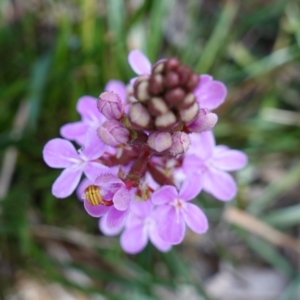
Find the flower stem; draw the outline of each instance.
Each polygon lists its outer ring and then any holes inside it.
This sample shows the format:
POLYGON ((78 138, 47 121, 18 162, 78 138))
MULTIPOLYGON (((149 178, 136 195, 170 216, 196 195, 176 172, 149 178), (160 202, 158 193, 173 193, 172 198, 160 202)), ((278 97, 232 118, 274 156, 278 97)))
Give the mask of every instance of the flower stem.
MULTIPOLYGON (((140 155, 138 157, 133 164, 132 168, 131 169, 127 175, 124 182, 131 182, 131 186, 137 187, 139 184, 140 180, 145 173, 147 169, 147 165, 150 159, 154 154, 154 152, 146 145, 142 147, 140 155)), ((130 187, 130 184, 128 183, 127 185, 129 184, 130 187)))

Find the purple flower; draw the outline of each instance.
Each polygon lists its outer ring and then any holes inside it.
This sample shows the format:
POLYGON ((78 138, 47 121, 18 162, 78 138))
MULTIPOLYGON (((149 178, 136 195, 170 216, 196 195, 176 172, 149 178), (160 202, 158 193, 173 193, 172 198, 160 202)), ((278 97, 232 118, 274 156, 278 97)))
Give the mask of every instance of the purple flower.
POLYGON ((112 203, 108 206, 100 205, 94 206, 88 203, 88 201, 84 198, 84 206, 89 215, 96 217, 100 217, 104 218, 103 226, 105 234, 112 235, 118 233, 123 227, 127 218, 129 212, 129 208, 131 199, 131 195, 126 187, 124 182, 120 178, 115 175, 110 173, 105 173, 107 174, 102 174, 94 180, 93 184, 99 187, 99 192, 103 200, 112 203))
POLYGON ((234 171, 243 168, 247 163, 247 157, 243 152, 236 150, 232 150, 227 147, 222 145, 216 147, 214 137, 212 131, 207 131, 200 134, 196 133, 191 134, 191 146, 185 156, 183 162, 183 168, 187 174, 198 174, 201 176, 203 184, 203 190, 211 194, 219 200, 226 201, 233 199, 236 196, 237 188, 234 178, 225 171, 234 171))
POLYGON ((206 232, 208 228, 208 222, 206 216, 199 207, 188 202, 198 195, 201 190, 202 186, 200 178, 196 176, 189 176, 184 182, 179 192, 177 190, 174 186, 164 186, 152 194, 152 203, 159 206, 156 210, 156 214, 160 220, 158 224, 158 232, 160 236, 166 243, 175 244, 181 243, 185 234, 185 224, 193 231, 199 234, 206 232))
MULTIPOLYGON (((81 121, 66 124, 60 128, 60 133, 65 139, 76 141, 79 145, 83 144, 85 137, 85 133, 91 128, 97 129, 100 126, 107 120, 97 109, 97 103, 98 99, 90 96, 83 96, 78 100, 76 109, 81 116, 81 121)), ((120 81, 115 80, 111 80, 106 84, 105 90, 112 91, 118 94, 121 99, 124 104, 126 100, 126 88, 124 84, 120 81)))
POLYGON ((158 215, 155 209, 153 209, 153 205, 150 200, 141 202, 135 201, 131 201, 130 213, 126 222, 126 226, 124 231, 121 236, 120 242, 123 250, 131 254, 135 254, 143 250, 147 244, 149 239, 159 250, 164 252, 170 250, 171 245, 162 240, 158 232, 158 221, 157 217, 158 215))
POLYGON ((64 198, 69 196, 76 188, 80 180, 82 173, 84 173, 88 178, 92 180, 102 173, 107 172, 108 168, 95 160, 100 158, 104 152, 106 147, 97 135, 95 130, 89 130, 87 134, 83 147, 81 151, 77 151, 70 141, 59 138, 53 139, 47 142, 43 150, 43 158, 47 165, 53 168, 64 168, 64 169, 60 176, 54 181, 52 188, 52 194, 58 198, 64 198))

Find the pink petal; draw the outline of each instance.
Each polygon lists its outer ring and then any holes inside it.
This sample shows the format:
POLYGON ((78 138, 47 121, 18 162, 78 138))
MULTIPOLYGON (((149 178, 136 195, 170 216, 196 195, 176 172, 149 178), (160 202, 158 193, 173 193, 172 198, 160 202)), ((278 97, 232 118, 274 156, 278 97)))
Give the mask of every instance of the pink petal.
POLYGON ((85 200, 84 201, 84 207, 87 212, 90 216, 98 218, 105 215, 109 212, 112 207, 113 206, 105 206, 100 204, 100 205, 95 206, 91 205, 85 200))
POLYGON ((113 174, 109 173, 104 173, 106 174, 102 174, 96 178, 95 183, 95 184, 100 186, 105 185, 119 184, 120 186, 123 185, 124 187, 124 183, 120 178, 113 174))
POLYGON ((231 175, 225 172, 216 170, 208 170, 207 172, 203 173, 203 189, 209 193, 210 193, 216 198, 222 201, 228 201, 234 198, 236 194, 237 191, 237 187, 235 182, 231 175))
POLYGON ((168 186, 164 186, 152 194, 152 198, 151 196, 152 202, 153 204, 160 205, 165 204, 174 200, 174 198, 178 197, 178 193, 175 187, 174 186, 170 186, 166 185, 168 186))
POLYGON ((86 160, 92 160, 100 158, 105 151, 106 150, 106 146, 102 141, 97 134, 97 130, 94 128, 90 128, 88 132, 86 134, 84 144, 82 150, 82 156, 86 158, 86 160))
POLYGON ((135 254, 139 252, 144 249, 147 244, 148 238, 147 233, 143 230, 143 226, 137 226, 135 227, 126 229, 122 234, 120 240, 121 246, 124 251, 131 254, 135 254))
POLYGON ((149 238, 152 244, 159 250, 163 252, 166 252, 170 250, 172 246, 172 245, 163 241, 159 234, 158 235, 157 227, 154 228, 154 229, 149 232, 149 238))
POLYGON ((198 87, 196 88, 195 93, 198 102, 202 108, 206 108, 210 110, 214 109, 221 105, 224 101, 226 97, 227 94, 227 90, 225 86, 222 82, 216 81, 208 81, 206 77, 203 81, 201 81, 202 77, 201 75, 200 77, 200 82, 198 87))
POLYGON ((66 124, 64 125, 60 128, 60 135, 69 140, 73 140, 77 142, 79 145, 83 145, 85 137, 86 132, 88 131, 89 126, 83 122, 82 121, 76 122, 66 124))
POLYGON ((135 50, 133 50, 129 53, 128 58, 129 63, 134 72, 139 75, 146 74, 150 74, 151 72, 151 64, 149 60, 144 54, 144 53, 137 49, 135 50))
POLYGON ((126 227, 129 228, 134 227, 140 225, 144 226, 144 218, 140 218, 140 217, 132 213, 132 210, 130 206, 130 212, 127 218, 126 223, 126 227))
POLYGON ((103 119, 104 117, 100 113, 97 108, 97 100, 99 99, 89 96, 83 96, 78 100, 76 109, 80 114, 83 120, 84 121, 90 123, 98 123, 98 119, 103 119))
POLYGON ((208 228, 208 221, 206 216, 200 208, 194 204, 188 203, 182 213, 185 221, 188 227, 193 231, 199 234, 206 232, 208 228))
POLYGON ((131 212, 140 218, 145 218, 151 214, 152 209, 153 205, 152 205, 151 201, 147 200, 148 201, 144 201, 138 202, 140 201, 133 200, 132 202, 131 200, 130 208, 131 212))
POLYGON ((114 206, 117 210, 123 211, 127 209, 128 209, 130 203, 131 197, 129 191, 125 188, 127 187, 120 187, 122 188, 118 189, 113 198, 114 206))
POLYGON ((191 176, 191 174, 200 173, 204 170, 206 170, 205 161, 204 161, 195 155, 185 155, 183 160, 182 167, 184 171, 187 176, 191 176))
POLYGON ((187 154, 194 154, 200 158, 204 160, 205 160, 212 156, 215 146, 215 139, 213 134, 212 131, 207 131, 200 133, 194 133, 190 134, 191 143, 191 147, 190 148, 187 152, 187 154))
POLYGON ((176 214, 176 212, 175 208, 167 205, 164 205, 158 208, 157 209, 158 213, 162 216, 161 220, 158 224, 158 233, 164 242, 171 244, 177 244, 181 243, 184 237, 185 231, 185 223, 181 214, 181 213, 176 214))
POLYGON ((52 193, 55 197, 60 198, 65 198, 71 195, 76 188, 80 180, 82 174, 82 170, 74 167, 70 167, 72 168, 66 168, 55 181, 52 186, 52 193))
POLYGON ((66 140, 58 138, 56 138, 47 142, 43 150, 43 158, 47 165, 53 168, 64 168, 69 167, 73 165, 79 160, 79 156, 75 148, 72 143, 66 140))
POLYGON ((113 236, 119 234, 122 230, 122 228, 112 228, 107 226, 107 218, 108 214, 104 214, 99 220, 99 228, 102 232, 103 233, 108 236, 113 236))
POLYGON ((202 180, 200 176, 194 173, 195 174, 192 174, 185 179, 180 190, 179 195, 180 198, 187 201, 194 199, 200 192, 202 188, 202 180))
POLYGON ((127 94, 126 90, 126 86, 122 81, 116 80, 109 80, 105 87, 105 91, 111 91, 116 93, 117 94, 118 94, 122 101, 122 103, 126 103, 126 94, 127 94))
POLYGON ((99 162, 88 162, 85 167, 84 169, 84 173, 87 177, 90 180, 94 182, 99 176, 100 175, 106 173, 110 171, 110 168, 104 165, 103 165, 99 162))
POLYGON ((125 224, 129 211, 129 209, 124 211, 117 210, 114 206, 112 206, 109 212, 108 211, 106 226, 112 230, 116 230, 120 229, 121 230, 125 224))
POLYGON ((76 189, 76 194, 79 200, 82 201, 83 201, 82 196, 84 193, 84 191, 88 186, 93 184, 93 182, 86 178, 82 180, 78 186, 77 191, 76 189))
POLYGON ((234 150, 226 150, 224 151, 215 151, 213 157, 213 164, 218 168, 225 171, 233 171, 238 170, 244 167, 247 163, 247 157, 242 151, 234 150))

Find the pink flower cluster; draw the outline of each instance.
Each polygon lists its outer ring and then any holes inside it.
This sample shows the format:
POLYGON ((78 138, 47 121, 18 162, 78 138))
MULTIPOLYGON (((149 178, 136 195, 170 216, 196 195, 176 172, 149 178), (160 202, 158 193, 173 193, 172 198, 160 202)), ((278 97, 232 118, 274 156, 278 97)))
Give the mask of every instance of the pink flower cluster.
POLYGON ((186 226, 195 233, 202 234, 208 230, 208 221, 203 211, 197 205, 190 202, 203 190, 221 201, 228 201, 234 198, 237 192, 236 183, 228 171, 235 171, 245 167, 248 157, 242 152, 222 145, 216 146, 212 129, 218 121, 218 116, 210 111, 223 104, 227 91, 223 83, 216 81, 209 75, 198 75, 174 58, 159 61, 152 66, 146 56, 138 49, 129 53, 129 63, 138 76, 132 79, 127 87, 121 81, 111 80, 97 99, 89 96, 81 97, 77 104, 77 110, 81 116, 80 121, 63 125, 60 132, 63 138, 58 138, 48 141, 43 150, 43 156, 48 167, 64 169, 52 186, 52 194, 58 198, 68 197, 77 189, 77 195, 82 199, 87 213, 99 219, 99 226, 102 232, 107 235, 121 234, 120 242, 124 251, 132 254, 140 252, 147 244, 149 239, 160 251, 167 251, 174 245, 181 243, 184 238, 186 226), (79 146, 78 151, 71 142, 76 142, 79 146), (80 182, 83 173, 86 177, 80 182))

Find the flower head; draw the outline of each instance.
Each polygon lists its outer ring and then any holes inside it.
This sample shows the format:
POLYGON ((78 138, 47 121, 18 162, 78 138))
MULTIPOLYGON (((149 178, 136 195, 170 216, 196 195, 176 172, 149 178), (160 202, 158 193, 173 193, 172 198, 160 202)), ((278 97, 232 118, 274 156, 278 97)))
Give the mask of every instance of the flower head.
POLYGON ((235 197, 237 190, 236 184, 233 178, 227 171, 235 171, 244 167, 247 163, 247 157, 243 152, 236 150, 232 150, 225 146, 216 146, 214 137, 212 131, 208 131, 200 134, 195 133, 191 134, 192 144, 183 161, 183 168, 187 174, 193 174, 201 176, 203 184, 203 190, 211 194, 219 200, 226 201, 233 199, 235 197))
POLYGON ((177 190, 174 186, 164 186, 152 194, 152 200, 153 204, 158 205, 156 212, 160 220, 158 226, 158 233, 165 242, 172 244, 179 244, 183 240, 185 232, 185 224, 193 231, 200 234, 205 232, 208 228, 208 222, 206 216, 199 207, 194 204, 187 202, 191 200, 201 192, 202 184, 199 178, 195 176, 191 176, 185 180, 179 192, 177 190))
POLYGON ((106 147, 97 135, 95 130, 91 130, 86 134, 86 138, 82 149, 78 151, 75 148, 72 143, 66 140, 58 138, 50 140, 44 147, 43 154, 43 158, 47 165, 53 168, 64 168, 64 170, 54 183, 52 187, 52 191, 53 195, 59 198, 69 197, 76 188, 83 173, 90 179, 92 180, 102 173, 107 172, 108 168, 97 161, 104 152, 106 147))

